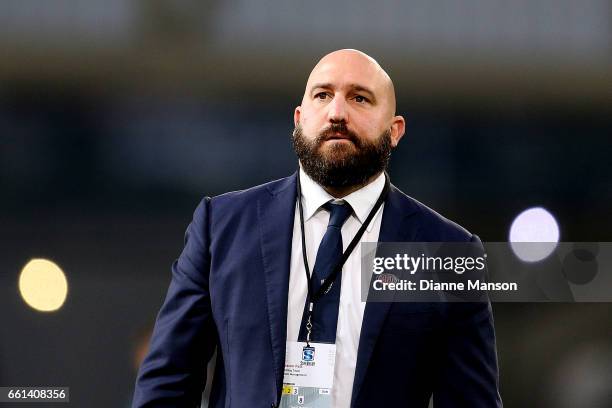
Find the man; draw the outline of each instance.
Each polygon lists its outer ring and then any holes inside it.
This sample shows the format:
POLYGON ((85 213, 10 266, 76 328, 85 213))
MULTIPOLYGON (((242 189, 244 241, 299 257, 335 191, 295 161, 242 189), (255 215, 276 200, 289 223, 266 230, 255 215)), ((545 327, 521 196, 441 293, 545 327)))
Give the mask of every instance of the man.
MULTIPOLYGON (((261 407, 292 406, 284 383, 291 384, 284 372, 295 346, 303 348, 305 361, 309 351, 328 349, 336 355, 326 368, 331 379, 327 407, 427 407, 432 394, 435 407, 500 407, 494 332, 489 303, 363 303, 360 297, 360 253, 358 244, 340 268, 342 254, 357 234, 359 241, 382 242, 438 242, 443 241, 478 242, 478 238, 386 183, 384 171, 391 153, 404 134, 405 118, 395 115, 395 96, 392 81, 374 59, 356 50, 340 50, 324 56, 310 73, 301 105, 295 109, 293 140, 301 170, 292 176, 247 190, 202 200, 187 231, 185 249, 174 264, 171 284, 156 323, 149 354, 139 371, 133 407, 197 407, 206 379, 206 364, 217 349, 216 367, 210 401, 212 407, 261 407), (327 280, 332 286, 322 288, 327 280)), ((304 404, 302 394, 296 404, 304 404)))

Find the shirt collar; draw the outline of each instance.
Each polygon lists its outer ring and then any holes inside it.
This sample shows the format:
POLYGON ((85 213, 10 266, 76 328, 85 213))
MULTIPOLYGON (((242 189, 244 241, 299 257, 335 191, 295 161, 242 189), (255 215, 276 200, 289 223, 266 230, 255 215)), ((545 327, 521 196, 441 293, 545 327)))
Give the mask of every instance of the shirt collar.
MULTIPOLYGON (((385 176, 382 172, 375 180, 360 189, 353 192, 342 199, 350 204, 354 212, 354 215, 359 222, 363 223, 374 206, 384 187, 385 183, 385 176)), ((321 186, 309 177, 300 166, 299 174, 303 200, 304 217, 305 221, 309 220, 326 202, 337 200, 332 196, 321 186)), ((368 233, 371 230, 373 223, 371 222, 367 229, 368 233)))

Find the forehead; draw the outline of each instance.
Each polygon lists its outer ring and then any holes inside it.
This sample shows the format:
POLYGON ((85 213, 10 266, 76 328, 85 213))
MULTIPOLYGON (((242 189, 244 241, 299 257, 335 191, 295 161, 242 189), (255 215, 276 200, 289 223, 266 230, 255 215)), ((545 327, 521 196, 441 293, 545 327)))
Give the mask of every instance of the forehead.
POLYGON ((328 84, 333 87, 338 89, 360 86, 370 89, 376 93, 383 93, 384 87, 384 77, 379 66, 371 61, 363 57, 347 55, 349 56, 337 56, 320 61, 310 74, 307 84, 307 91, 318 84, 328 84))

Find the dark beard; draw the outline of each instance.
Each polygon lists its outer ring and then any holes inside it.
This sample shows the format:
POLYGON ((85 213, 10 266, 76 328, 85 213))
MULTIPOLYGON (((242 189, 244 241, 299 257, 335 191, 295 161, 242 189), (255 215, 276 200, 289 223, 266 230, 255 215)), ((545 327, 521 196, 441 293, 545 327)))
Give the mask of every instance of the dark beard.
POLYGON ((376 142, 371 143, 359 138, 354 132, 347 130, 345 123, 333 124, 316 137, 312 142, 306 139, 299 124, 295 127, 292 137, 294 149, 304 170, 314 181, 323 186, 333 188, 358 186, 365 185, 372 177, 386 169, 390 158, 392 148, 390 130, 383 132, 376 142), (324 154, 320 149, 324 141, 328 140, 336 132, 341 132, 351 141, 352 145, 344 143, 333 146, 324 154))

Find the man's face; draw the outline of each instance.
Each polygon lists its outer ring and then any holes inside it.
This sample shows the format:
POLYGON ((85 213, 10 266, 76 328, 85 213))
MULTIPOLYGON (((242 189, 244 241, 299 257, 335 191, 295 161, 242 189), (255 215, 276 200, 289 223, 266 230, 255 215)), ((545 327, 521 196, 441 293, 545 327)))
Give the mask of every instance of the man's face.
POLYGON ((344 50, 335 52, 324 57, 314 69, 309 77, 302 103, 295 111, 294 120, 296 128, 294 132, 294 147, 306 172, 316 181, 325 186, 342 187, 361 184, 385 169, 391 149, 396 146, 403 134, 404 128, 403 118, 394 115, 395 103, 392 86, 388 77, 376 63, 364 55, 355 51, 344 50))

